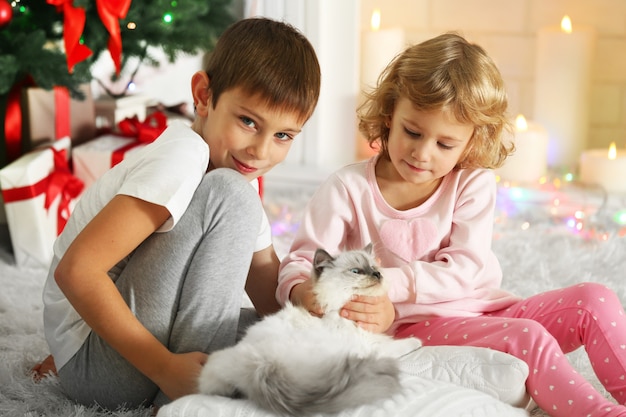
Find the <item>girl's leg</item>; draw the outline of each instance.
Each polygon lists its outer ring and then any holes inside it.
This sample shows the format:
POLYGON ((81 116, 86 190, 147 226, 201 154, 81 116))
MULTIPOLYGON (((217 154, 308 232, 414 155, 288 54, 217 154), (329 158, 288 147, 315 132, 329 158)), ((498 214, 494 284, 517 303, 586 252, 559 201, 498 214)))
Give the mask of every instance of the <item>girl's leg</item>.
POLYGON ((529 374, 526 385, 528 392, 539 406, 553 417, 592 416, 626 416, 626 408, 613 404, 596 391, 592 385, 578 374, 571 366, 555 338, 539 323, 530 319, 487 316, 469 318, 464 317, 444 318, 436 318, 403 327, 397 332, 396 337, 414 336, 420 338, 425 345, 464 345, 490 348, 511 354, 526 362, 529 367, 529 374))
MULTIPOLYGON (((166 346, 173 352, 201 351, 209 352, 235 343, 244 288, 262 215, 262 207, 257 194, 244 178, 233 170, 220 169, 206 174, 184 215, 171 231, 152 235, 110 273, 126 302, 144 325, 166 346)), ((96 403, 113 410, 121 405, 131 407, 168 402, 156 386, 119 355, 95 334, 91 334, 81 349, 59 372, 64 389, 73 398, 84 404, 96 403)))
POLYGON ((567 288, 551 291, 530 298, 496 314, 502 316, 530 318, 539 322, 555 337, 564 352, 570 352, 583 345, 586 350, 593 368, 599 380, 620 404, 626 403, 626 316, 620 301, 613 291, 603 285, 595 283, 582 283, 567 288))

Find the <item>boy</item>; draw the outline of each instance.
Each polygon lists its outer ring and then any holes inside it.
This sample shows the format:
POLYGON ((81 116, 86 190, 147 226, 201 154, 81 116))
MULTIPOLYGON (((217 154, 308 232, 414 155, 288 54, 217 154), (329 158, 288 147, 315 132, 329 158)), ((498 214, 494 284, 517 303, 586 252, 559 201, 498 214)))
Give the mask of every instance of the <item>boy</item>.
POLYGON ((191 86, 197 116, 191 128, 174 122, 154 143, 115 166, 85 192, 54 247, 55 254, 44 290, 44 328, 55 365, 49 359, 33 369, 40 375, 58 368, 59 382, 69 397, 88 406, 96 403, 107 409, 159 405, 196 391, 196 380, 208 352, 234 344, 237 332, 249 319, 239 315, 244 287, 259 314, 274 313, 279 307, 274 297, 279 262, 271 244, 268 221, 256 192, 249 184, 284 160, 292 142, 314 110, 320 90, 320 69, 314 50, 306 38, 289 25, 262 18, 237 21, 222 34, 204 70, 193 75, 191 86))

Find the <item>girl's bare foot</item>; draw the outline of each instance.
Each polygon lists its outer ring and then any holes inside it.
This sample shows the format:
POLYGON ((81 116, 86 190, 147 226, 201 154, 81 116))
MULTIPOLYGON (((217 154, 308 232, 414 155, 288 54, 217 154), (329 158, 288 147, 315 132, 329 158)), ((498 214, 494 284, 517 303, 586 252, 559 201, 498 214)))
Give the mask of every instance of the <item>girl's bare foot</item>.
POLYGON ((52 355, 48 355, 46 358, 37 364, 32 368, 31 367, 31 372, 33 379, 37 382, 44 378, 48 376, 56 376, 57 374, 56 365, 55 367, 54 359, 52 355))

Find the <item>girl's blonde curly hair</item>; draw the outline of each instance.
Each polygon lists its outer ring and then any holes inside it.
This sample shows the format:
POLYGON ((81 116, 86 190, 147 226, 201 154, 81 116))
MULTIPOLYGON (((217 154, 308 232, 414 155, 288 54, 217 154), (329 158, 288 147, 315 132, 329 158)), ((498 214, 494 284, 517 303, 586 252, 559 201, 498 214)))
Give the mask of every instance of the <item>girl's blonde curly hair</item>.
POLYGON ((389 123, 396 103, 400 97, 407 97, 417 109, 427 111, 446 108, 460 123, 470 123, 474 125, 474 131, 468 145, 455 168, 496 168, 501 166, 508 155, 514 151, 514 145, 502 142, 503 131, 512 129, 506 113, 508 102, 503 80, 497 67, 482 47, 471 43, 457 33, 446 33, 408 48, 391 61, 379 78, 377 87, 366 93, 366 100, 358 109, 359 129, 365 136, 371 146, 379 142, 381 156, 388 158, 389 123))

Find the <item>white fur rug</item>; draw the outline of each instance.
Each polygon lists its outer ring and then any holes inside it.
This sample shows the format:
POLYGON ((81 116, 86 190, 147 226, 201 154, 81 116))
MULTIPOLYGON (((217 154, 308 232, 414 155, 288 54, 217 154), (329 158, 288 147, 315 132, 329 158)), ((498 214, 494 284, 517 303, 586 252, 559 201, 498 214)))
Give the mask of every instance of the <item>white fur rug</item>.
MULTIPOLYGON (((611 286, 626 305, 626 288, 624 284, 626 256, 626 221, 624 213, 626 198, 613 196, 603 203, 603 195, 597 190, 580 190, 574 187, 551 190, 531 190, 500 187, 498 215, 494 236, 494 248, 500 259, 505 274, 504 287, 523 296, 583 281, 596 281, 611 286)), ((37 384, 29 378, 29 369, 47 354, 47 347, 43 338, 41 293, 46 270, 21 270, 15 267, 5 226, 0 225, 0 416, 99 417, 103 416, 146 417, 150 415, 148 410, 121 411, 108 413, 76 405, 63 396, 54 377, 37 384)), ((310 194, 310 190, 271 189, 267 187, 265 201, 275 235, 275 246, 280 256, 286 252, 294 231, 298 224, 299 215, 310 194)), ((593 375, 583 350, 569 354, 573 364, 596 385, 600 386, 593 375)), ((536 410, 532 415, 545 416, 541 410, 536 410)))

